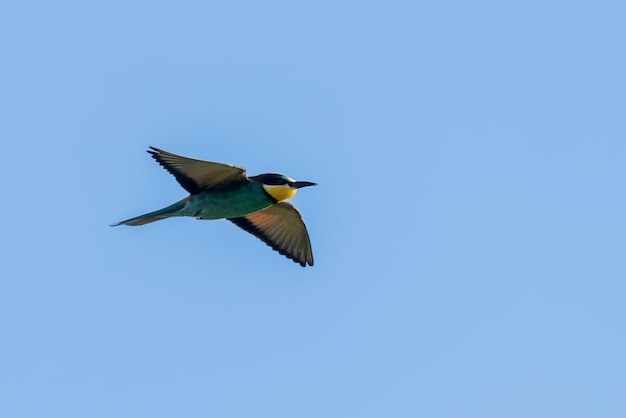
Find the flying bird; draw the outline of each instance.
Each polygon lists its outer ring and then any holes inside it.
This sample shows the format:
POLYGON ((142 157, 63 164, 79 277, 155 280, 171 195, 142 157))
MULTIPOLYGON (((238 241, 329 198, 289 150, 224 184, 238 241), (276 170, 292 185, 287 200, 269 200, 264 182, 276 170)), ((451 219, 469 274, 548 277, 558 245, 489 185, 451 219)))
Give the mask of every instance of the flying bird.
POLYGON ((245 168, 232 165, 198 160, 173 154, 151 146, 148 151, 155 160, 176 178, 179 183, 190 195, 182 200, 162 209, 122 221, 111 226, 125 225, 134 226, 142 225, 174 216, 187 216, 208 220, 225 218, 244 230, 254 235, 276 251, 304 267, 308 264, 313 267, 314 261, 309 236, 301 215, 295 207, 286 201, 294 196, 299 188, 317 185, 316 183, 305 181, 297 181, 284 175, 271 173, 248 177, 245 168))

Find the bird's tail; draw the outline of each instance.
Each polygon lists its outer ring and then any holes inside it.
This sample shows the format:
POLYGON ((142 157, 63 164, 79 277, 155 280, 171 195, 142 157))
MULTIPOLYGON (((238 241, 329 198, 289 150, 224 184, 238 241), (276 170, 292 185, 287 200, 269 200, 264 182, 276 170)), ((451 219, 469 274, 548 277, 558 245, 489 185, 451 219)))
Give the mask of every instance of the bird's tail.
POLYGON ((185 205, 185 201, 184 199, 165 208, 125 220, 112 225, 111 226, 127 225, 132 226, 137 226, 142 225, 156 221, 174 216, 179 216, 179 212, 185 205))

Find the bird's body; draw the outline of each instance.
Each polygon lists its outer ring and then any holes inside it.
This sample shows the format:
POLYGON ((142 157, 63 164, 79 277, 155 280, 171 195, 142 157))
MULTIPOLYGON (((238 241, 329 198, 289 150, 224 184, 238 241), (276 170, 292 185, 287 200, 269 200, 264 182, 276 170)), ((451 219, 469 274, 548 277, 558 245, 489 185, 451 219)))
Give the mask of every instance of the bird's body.
POLYGON ((232 218, 240 217, 269 207, 276 203, 268 195, 264 190, 261 184, 252 182, 248 182, 234 189, 206 191, 189 197, 183 210, 183 216, 193 216, 197 218, 209 220, 211 219, 232 218))
POLYGON ((276 203, 264 191, 262 185, 251 182, 232 188, 203 191, 189 196, 163 209, 153 212, 122 222, 124 224, 135 226, 134 222, 147 223, 168 217, 179 216, 194 217, 198 219, 209 220, 240 217, 269 207, 276 203))
POLYGON ((136 226, 175 216, 186 216, 209 220, 225 218, 258 237, 275 250, 303 266, 307 264, 313 265, 313 258, 307 230, 298 211, 291 205, 283 201, 294 196, 299 188, 316 185, 310 182, 298 182, 288 177, 277 174, 266 174, 250 177, 245 177, 245 169, 230 165, 197 160, 173 154, 151 147, 153 151, 148 151, 158 162, 174 175, 181 185, 190 192, 189 196, 165 208, 123 221, 115 225, 125 225, 136 226))

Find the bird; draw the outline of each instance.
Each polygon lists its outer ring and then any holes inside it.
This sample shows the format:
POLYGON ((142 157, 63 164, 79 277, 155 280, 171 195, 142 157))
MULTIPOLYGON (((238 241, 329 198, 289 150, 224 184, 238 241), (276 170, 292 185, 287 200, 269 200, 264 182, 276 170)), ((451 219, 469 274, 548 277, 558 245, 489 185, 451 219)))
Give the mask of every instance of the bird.
POLYGON ((295 207, 286 201, 294 196, 299 189, 317 185, 308 181, 297 181, 283 174, 268 173, 247 177, 245 168, 232 165, 200 160, 178 155, 150 146, 147 152, 164 168, 173 175, 180 185, 188 192, 189 196, 167 207, 119 222, 110 226, 128 225, 137 226, 172 217, 187 216, 203 220, 226 219, 242 229, 252 234, 279 253, 304 267, 313 266, 314 260, 308 232, 301 215, 295 207))

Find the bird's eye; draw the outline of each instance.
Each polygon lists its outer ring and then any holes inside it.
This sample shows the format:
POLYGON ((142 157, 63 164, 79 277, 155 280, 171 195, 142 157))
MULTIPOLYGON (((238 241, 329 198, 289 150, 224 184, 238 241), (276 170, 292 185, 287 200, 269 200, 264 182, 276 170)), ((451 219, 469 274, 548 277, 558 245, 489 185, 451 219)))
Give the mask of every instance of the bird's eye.
POLYGON ((283 185, 287 183, 287 182, 284 178, 280 177, 269 177, 265 183, 265 184, 272 185, 283 185))

